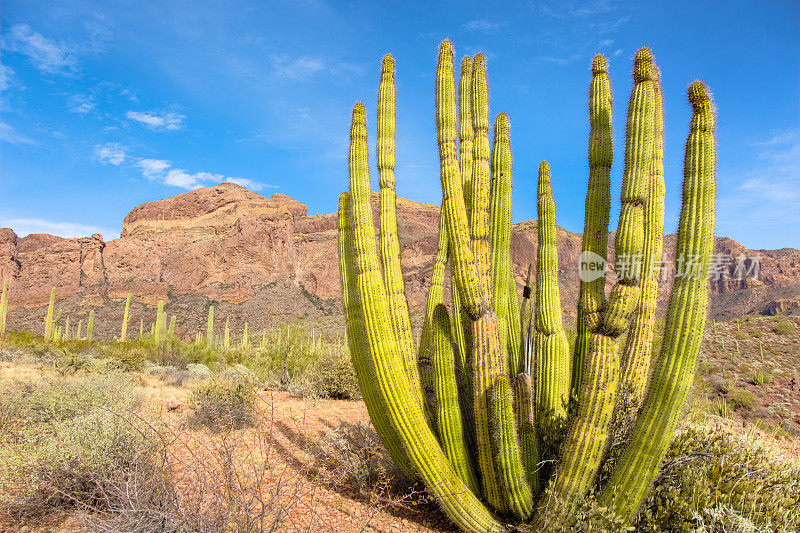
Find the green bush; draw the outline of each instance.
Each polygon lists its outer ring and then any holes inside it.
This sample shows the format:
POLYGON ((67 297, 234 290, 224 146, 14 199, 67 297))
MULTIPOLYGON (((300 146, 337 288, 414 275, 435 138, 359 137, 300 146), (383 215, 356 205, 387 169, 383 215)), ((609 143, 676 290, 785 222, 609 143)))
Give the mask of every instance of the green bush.
POLYGON ((361 395, 359 383, 350 358, 349 353, 331 350, 322 356, 304 372, 303 376, 305 383, 302 391, 304 395, 319 398, 350 399, 359 399, 361 395))
POLYGON ((140 391, 121 376, 91 376, 78 379, 16 383, 6 387, 0 395, 0 457, 0 503, 13 519, 42 515, 60 508, 76 508, 102 511, 116 505, 114 490, 130 472, 148 468, 147 477, 153 476, 153 440, 146 438, 144 430, 129 423, 141 400, 140 391))
POLYGON ((228 429, 239 429, 256 424, 255 410, 257 381, 252 373, 242 365, 238 365, 216 376, 193 391, 190 402, 193 409, 192 420, 197 425, 208 427, 216 431, 222 431, 228 429))
POLYGON ((794 333, 797 327, 791 322, 785 318, 781 318, 776 321, 775 326, 775 332, 781 335, 788 335, 794 333))
POLYGON ((697 531, 700 526, 706 527, 705 531, 741 531, 737 529, 708 529, 709 519, 716 513, 721 521, 719 510, 724 506, 731 524, 750 522, 757 528, 767 528, 771 531, 797 531, 800 527, 800 462, 764 446, 755 433, 740 434, 728 429, 693 426, 684 430, 675 438, 665 459, 651 494, 640 515, 638 527, 642 531, 697 531))
POLYGON ((733 389, 728 395, 728 400, 733 408, 736 410, 749 410, 756 406, 758 402, 758 398, 755 393, 744 389, 733 389))

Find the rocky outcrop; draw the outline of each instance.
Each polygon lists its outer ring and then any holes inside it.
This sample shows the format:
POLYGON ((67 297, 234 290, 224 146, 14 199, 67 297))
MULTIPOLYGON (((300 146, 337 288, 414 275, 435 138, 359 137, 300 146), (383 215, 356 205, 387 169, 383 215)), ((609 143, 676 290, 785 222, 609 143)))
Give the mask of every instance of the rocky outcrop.
MULTIPOLYGON (((179 331, 191 333, 202 326, 208 304, 215 303, 220 318, 229 313, 238 321, 249 320, 251 327, 261 327, 297 316, 335 314, 340 312, 336 214, 307 216, 307 206, 279 192, 267 198, 230 182, 137 206, 124 219, 121 237, 106 242, 99 234, 74 240, 40 234, 19 238, 9 229, 0 229, 0 278, 9 280, 10 328, 33 327, 41 320, 39 307, 46 304, 53 286, 62 307, 80 317, 95 308, 100 326, 106 313, 110 325, 121 312, 121 302, 129 292, 134 296, 134 323, 138 321, 137 311, 148 323, 149 309, 161 299, 167 301, 167 311, 178 315, 179 331)), ((792 249, 750 251, 729 238, 717 238, 716 249, 719 279, 711 281, 713 315, 722 319, 749 313, 797 313, 800 309, 800 251, 792 249), (760 259, 757 273, 754 258, 760 259)), ((398 204, 402 262, 410 305, 416 312, 423 308, 437 243, 438 207, 400 198, 398 204)), ((581 235, 558 229, 559 275, 565 315, 574 316, 579 283, 578 260, 581 249, 581 235)), ((535 262, 536 220, 514 224, 512 239, 512 253, 517 281, 521 284, 529 263, 535 262)), ((665 252, 669 258, 674 250, 674 236, 665 236, 665 252)), ((669 282, 661 284, 659 293, 662 309, 669 292, 669 282)), ((377 221, 377 195, 373 195, 377 221)))

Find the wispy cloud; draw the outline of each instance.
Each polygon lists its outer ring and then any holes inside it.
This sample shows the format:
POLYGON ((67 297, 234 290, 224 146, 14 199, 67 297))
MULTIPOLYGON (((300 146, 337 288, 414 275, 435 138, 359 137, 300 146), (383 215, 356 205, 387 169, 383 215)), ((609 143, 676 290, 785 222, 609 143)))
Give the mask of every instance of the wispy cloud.
POLYGON ((76 52, 69 46, 46 38, 26 24, 15 24, 11 29, 4 43, 3 47, 11 51, 27 56, 36 69, 46 74, 54 74, 65 75, 74 72, 77 68, 77 59, 76 52))
POLYGON ((36 141, 20 133, 11 125, 5 122, 0 122, 0 141, 6 142, 11 144, 20 145, 33 145, 38 143, 36 141))
POLYGON ((765 140, 752 143, 753 150, 757 152, 758 166, 741 172, 745 180, 722 195, 719 201, 719 224, 723 232, 741 235, 750 241, 746 245, 753 247, 799 246, 800 240, 800 128, 777 132, 765 140), (780 232, 768 231, 764 228, 783 228, 780 232))
POLYGON ((569 56, 540 56, 535 59, 539 62, 550 63, 560 66, 565 66, 584 57, 582 54, 577 53, 569 56))
POLYGON ((111 230, 107 228, 101 228, 97 226, 68 222, 63 222, 53 221, 35 218, 11 218, 0 220, 0 227, 10 227, 18 236, 23 237, 31 234, 44 233, 59 236, 65 238, 74 238, 90 236, 96 233, 100 233, 105 239, 114 238, 119 235, 119 231, 111 230))
POLYGON ((604 39, 599 42, 599 47, 604 48, 612 45, 614 41, 613 39, 604 39))
POLYGON ((168 113, 160 114, 156 112, 146 112, 128 111, 125 116, 129 119, 143 124, 152 129, 159 130, 178 130, 183 128, 184 115, 173 113, 168 113))
POLYGON ((485 19, 477 19, 469 22, 463 25, 463 29, 467 31, 489 33, 493 32, 499 29, 502 26, 498 23, 494 23, 485 19))
POLYGON ((96 102, 93 96, 82 94, 76 94, 69 97, 67 103, 67 110, 70 112, 83 115, 90 113, 96 106, 96 102))
POLYGON ((318 57, 306 56, 295 58, 285 55, 272 55, 270 59, 273 67, 274 73, 277 77, 292 80, 306 80, 319 73, 326 73, 330 75, 343 76, 354 74, 358 75, 363 73, 363 68, 356 65, 343 62, 333 61, 323 57, 318 57))
POLYGON ((126 160, 128 149, 120 143, 112 142, 95 146, 95 156, 100 162, 119 166, 126 160))
POLYGON ((183 169, 173 168, 171 161, 152 159, 139 159, 137 163, 144 177, 152 181, 189 190, 224 182, 235 183, 252 190, 260 190, 264 188, 274 188, 278 186, 260 183, 246 178, 230 177, 215 173, 201 172, 191 173, 183 169))
POLYGON ((613 0, 600 0, 582 1, 570 0, 558 2, 553 5, 541 4, 540 7, 545 14, 560 18, 585 18, 610 12, 616 10, 613 0))

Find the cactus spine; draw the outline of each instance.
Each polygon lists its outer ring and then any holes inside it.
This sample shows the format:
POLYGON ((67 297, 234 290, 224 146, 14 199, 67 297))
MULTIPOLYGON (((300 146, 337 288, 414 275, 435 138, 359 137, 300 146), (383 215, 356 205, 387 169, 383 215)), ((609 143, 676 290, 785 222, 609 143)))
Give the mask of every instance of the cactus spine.
MULTIPOLYGON (((621 374, 620 361, 637 361, 652 329, 647 282, 652 272, 637 269, 636 258, 658 256, 663 207, 661 156, 661 109, 658 74, 649 49, 638 50, 634 64, 634 85, 629 106, 620 215, 616 238, 617 280, 606 302, 604 295, 605 274, 582 284, 579 305, 579 335, 573 367, 576 408, 567 420, 566 402, 570 388, 570 362, 558 295, 555 211, 547 163, 541 165, 538 196, 539 228, 535 309, 529 313, 528 300, 520 312, 510 258, 511 155, 507 116, 500 114, 495 121, 494 148, 489 147, 486 69, 483 55, 463 59, 458 103, 456 99, 452 43, 441 44, 436 76, 436 119, 442 189, 439 244, 418 357, 429 393, 435 398, 428 413, 409 368, 404 309, 394 306, 403 290, 396 231, 396 196, 394 190, 394 61, 384 58, 379 95, 378 160, 381 177, 381 253, 376 244, 368 169, 365 109, 362 103, 354 105, 350 131, 349 190, 339 200, 339 242, 340 272, 350 351, 370 416, 390 455, 408 475, 420 478, 453 522, 464 531, 505 531, 504 517, 541 531, 574 530, 575 508, 591 488, 605 452, 621 374), (540 427, 567 425, 552 476, 540 469, 540 427), (443 280, 447 261, 450 265, 453 314, 444 305, 443 280), (630 323, 639 324, 625 348, 618 341, 630 323), (530 315, 534 315, 535 341, 521 341, 521 331, 531 328, 530 315)), ((703 254, 703 268, 696 280, 678 280, 673 291, 662 354, 655 362, 640 418, 602 497, 616 514, 631 519, 643 498, 672 435, 678 410, 684 401, 699 346, 707 297, 705 284, 713 230, 713 114, 705 91, 694 87, 689 92, 696 114, 687 148, 686 181, 679 234, 679 252, 703 254)), ((595 56, 590 100, 590 172, 584 249, 605 260, 610 197, 611 135, 611 95, 605 57, 595 56)), ((529 300, 530 271, 523 297, 529 300)))

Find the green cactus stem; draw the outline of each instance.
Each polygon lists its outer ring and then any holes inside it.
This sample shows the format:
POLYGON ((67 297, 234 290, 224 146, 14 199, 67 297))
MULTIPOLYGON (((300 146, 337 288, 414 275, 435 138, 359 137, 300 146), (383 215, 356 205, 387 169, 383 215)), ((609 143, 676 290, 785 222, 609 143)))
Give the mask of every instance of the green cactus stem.
POLYGON ((440 302, 434 310, 432 324, 432 363, 435 383, 436 409, 436 425, 441 445, 452 466, 474 494, 480 495, 480 486, 471 463, 468 440, 464 432, 457 384, 455 358, 449 316, 446 308, 440 302))
POLYGON ((229 350, 230 346, 230 334, 229 321, 229 317, 226 317, 223 336, 223 342, 222 346, 225 351, 229 350))
POLYGON ((3 281, 2 293, 0 296, 0 340, 3 340, 5 338, 7 319, 8 298, 7 295, 7 280, 3 281))
POLYGON ((154 326, 154 341, 156 345, 160 345, 165 340, 167 332, 166 315, 164 312, 164 301, 159 299, 157 310, 156 320, 154 326))
MULTIPOLYGON (((546 504, 536 518, 535 526, 546 531, 574 520, 574 510, 577 504, 588 492, 599 468, 610 431, 619 379, 619 353, 618 338, 626 329, 639 297, 641 270, 631 267, 624 269, 618 268, 618 282, 613 286, 597 332, 591 332, 588 355, 584 363, 578 397, 578 407, 562 445, 557 474, 544 496, 546 504)), ((655 106, 652 52, 644 47, 635 55, 633 72, 634 84, 629 105, 625 157, 621 195, 621 210, 616 239, 617 261, 641 258, 644 235, 644 205, 646 200, 655 126, 653 118, 655 106)))
POLYGON ((645 205, 642 286, 637 309, 634 314, 621 357, 621 390, 628 396, 624 399, 630 409, 638 408, 643 398, 651 359, 657 302, 659 267, 661 261, 663 238, 665 187, 663 161, 663 100, 658 69, 654 66, 654 95, 655 99, 654 114, 655 127, 652 152, 649 170, 649 192, 645 205))
POLYGON ((91 342, 93 340, 94 318, 95 317, 94 310, 90 310, 88 320, 86 334, 86 340, 91 342))
POLYGON ((701 81, 689 85, 688 95, 693 112, 685 154, 682 208, 678 227, 676 257, 697 266, 697 270, 689 270, 676 277, 671 293, 661 351, 649 379, 643 407, 619 461, 599 500, 621 516, 630 519, 636 514, 656 474, 674 433, 680 411, 693 381, 697 357, 704 332, 708 298, 707 280, 714 240, 715 164, 716 160, 714 107, 707 89, 701 81))
MULTIPOLYGON (((379 269, 369 185, 365 116, 363 104, 356 104, 353 111, 349 164, 353 243, 359 299, 366 326, 367 352, 375 372, 377 389, 386 407, 386 414, 396 430, 402 447, 408 454, 410 462, 449 517, 464 530, 479 532, 500 532, 506 530, 482 504, 454 470, 429 427, 424 412, 409 389, 401 353, 392 328, 387 295, 379 269)), ((450 52, 451 94, 452 99, 452 48, 450 52)), ((453 143, 453 159, 455 164, 455 143, 453 143)))
POLYGON ((514 404, 514 410, 522 460, 526 479, 533 495, 538 491, 539 481, 539 455, 534 406, 534 392, 533 381, 528 373, 521 373, 513 380, 514 404))
POLYGON ((120 341, 123 342, 126 340, 127 334, 127 330, 128 324, 130 320, 129 312, 131 296, 131 293, 128 293, 125 304, 123 317, 120 336, 120 341))
MULTIPOLYGON (((593 274, 588 267, 599 264, 604 268, 606 259, 610 203, 610 171, 613 159, 612 116, 612 98, 607 59, 599 54, 594 57, 592 64, 592 78, 589 94, 590 129, 588 155, 589 163, 589 177, 585 205, 585 221, 582 241, 582 271, 587 275, 593 274)), ((601 313, 605 305, 605 291, 606 276, 604 272, 593 279, 582 280, 580 284, 577 323, 577 335, 572 368, 572 393, 577 395, 580 385, 585 358, 588 354, 591 333, 599 328, 601 313)))
POLYGON ((558 277, 558 256, 556 246, 556 235, 557 229, 555 207, 551 188, 549 164, 544 160, 539 167, 538 194, 537 206, 538 212, 538 229, 534 347, 536 355, 535 389, 536 409, 540 425, 548 428, 548 432, 559 433, 564 426, 566 421, 570 382, 569 343, 563 328, 558 277))
POLYGON ((51 340, 53 333, 53 329, 55 321, 53 317, 55 300, 55 288, 51 288, 51 292, 45 319, 44 339, 46 343, 51 340))
POLYGON ((412 393, 418 402, 423 406, 423 398, 417 359, 417 355, 411 329, 408 304, 406 300, 404 282, 401 269, 399 241, 397 227, 396 197, 394 171, 395 167, 395 118, 396 100, 394 60, 390 53, 383 57, 378 97, 377 140, 377 166, 379 175, 380 195, 380 248, 384 282, 389 300, 389 307, 395 336, 403 355, 404 365, 412 393))
POLYGON ((167 338, 171 338, 175 335, 176 317, 175 315, 172 315, 170 319, 169 326, 167 332, 167 338))

